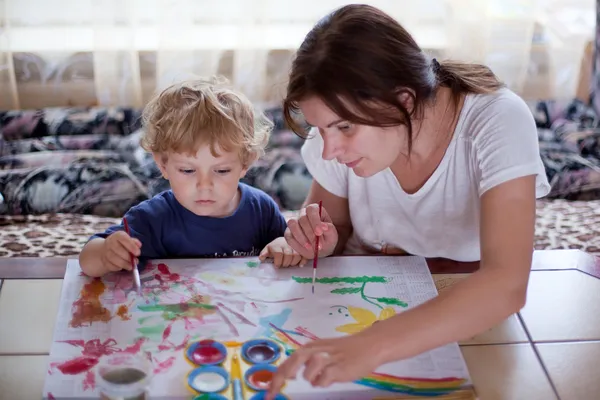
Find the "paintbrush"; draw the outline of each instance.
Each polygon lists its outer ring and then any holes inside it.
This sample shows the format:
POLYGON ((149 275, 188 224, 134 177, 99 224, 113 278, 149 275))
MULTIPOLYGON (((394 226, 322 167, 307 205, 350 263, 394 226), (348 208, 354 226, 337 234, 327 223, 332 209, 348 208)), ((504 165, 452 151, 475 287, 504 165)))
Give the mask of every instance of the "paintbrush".
MULTIPOLYGON (((319 247, 319 240, 320 236, 316 236, 314 252, 313 265, 312 289, 312 291, 313 295, 314 293, 314 288, 316 277, 317 264, 319 247)), ((321 220, 322 208, 322 201, 319 201, 319 220, 321 220)))
MULTIPOLYGON (((131 262, 132 266, 132 270, 134 281, 138 294, 141 294, 141 282, 138 269, 136 263, 135 264, 135 259, 133 254, 130 254, 131 262)), ((123 221, 125 231, 130 237, 130 230, 126 218, 124 218, 123 221)))
POLYGON ((233 354, 231 362, 231 376, 233 392, 233 400, 244 400, 244 395, 243 393, 241 380, 242 380, 240 363, 238 357, 237 352, 233 354))

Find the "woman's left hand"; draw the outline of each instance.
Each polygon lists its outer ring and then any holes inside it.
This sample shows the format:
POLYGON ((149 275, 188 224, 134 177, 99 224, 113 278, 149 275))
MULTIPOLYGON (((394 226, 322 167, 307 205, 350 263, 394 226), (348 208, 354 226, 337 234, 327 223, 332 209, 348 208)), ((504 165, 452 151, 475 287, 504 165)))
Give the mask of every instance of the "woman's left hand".
POLYGON ((369 374, 382 364, 379 358, 380 351, 376 347, 378 342, 370 338, 369 330, 340 338, 328 339, 320 339, 302 346, 280 365, 274 376, 267 394, 266 399, 272 399, 281 389, 287 379, 295 379, 301 367, 305 366, 303 377, 315 387, 326 387, 337 382, 349 382, 363 377, 369 374))

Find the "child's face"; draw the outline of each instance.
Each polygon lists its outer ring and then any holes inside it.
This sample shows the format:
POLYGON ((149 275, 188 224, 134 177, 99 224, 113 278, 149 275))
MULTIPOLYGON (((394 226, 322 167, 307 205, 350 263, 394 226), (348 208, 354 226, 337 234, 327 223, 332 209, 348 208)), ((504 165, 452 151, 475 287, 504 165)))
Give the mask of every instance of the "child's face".
POLYGON ((226 152, 218 149, 218 157, 213 156, 208 145, 203 145, 194 156, 172 152, 168 152, 163 155, 155 155, 155 159, 164 177, 169 180, 171 188, 176 198, 185 208, 199 216, 224 217, 233 213, 239 204, 238 183, 240 178, 244 176, 247 170, 242 164, 237 151, 231 152, 226 152))

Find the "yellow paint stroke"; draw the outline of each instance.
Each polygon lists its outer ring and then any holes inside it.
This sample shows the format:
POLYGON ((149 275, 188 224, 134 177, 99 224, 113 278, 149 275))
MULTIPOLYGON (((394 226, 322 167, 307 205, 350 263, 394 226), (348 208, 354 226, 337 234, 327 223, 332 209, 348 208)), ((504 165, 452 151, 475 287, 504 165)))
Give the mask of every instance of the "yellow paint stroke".
POLYGON ((348 310, 350 314, 356 322, 354 323, 347 324, 336 327, 336 331, 351 334, 357 333, 369 327, 375 323, 389 318, 395 315, 395 310, 391 307, 387 307, 381 310, 381 311, 378 317, 371 311, 367 309, 349 306, 348 310))

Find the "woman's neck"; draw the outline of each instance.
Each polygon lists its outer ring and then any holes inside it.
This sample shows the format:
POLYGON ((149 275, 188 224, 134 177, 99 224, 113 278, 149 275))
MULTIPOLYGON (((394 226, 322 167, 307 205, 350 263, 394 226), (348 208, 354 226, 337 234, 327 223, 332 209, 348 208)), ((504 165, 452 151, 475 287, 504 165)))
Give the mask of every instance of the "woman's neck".
POLYGON ((427 159, 433 154, 437 153, 440 147, 447 147, 453 135, 463 102, 464 95, 459 100, 459 104, 455 104, 453 94, 449 88, 440 87, 435 96, 431 101, 425 104, 421 119, 413 122, 413 133, 412 148, 410 154, 410 158, 427 159))

